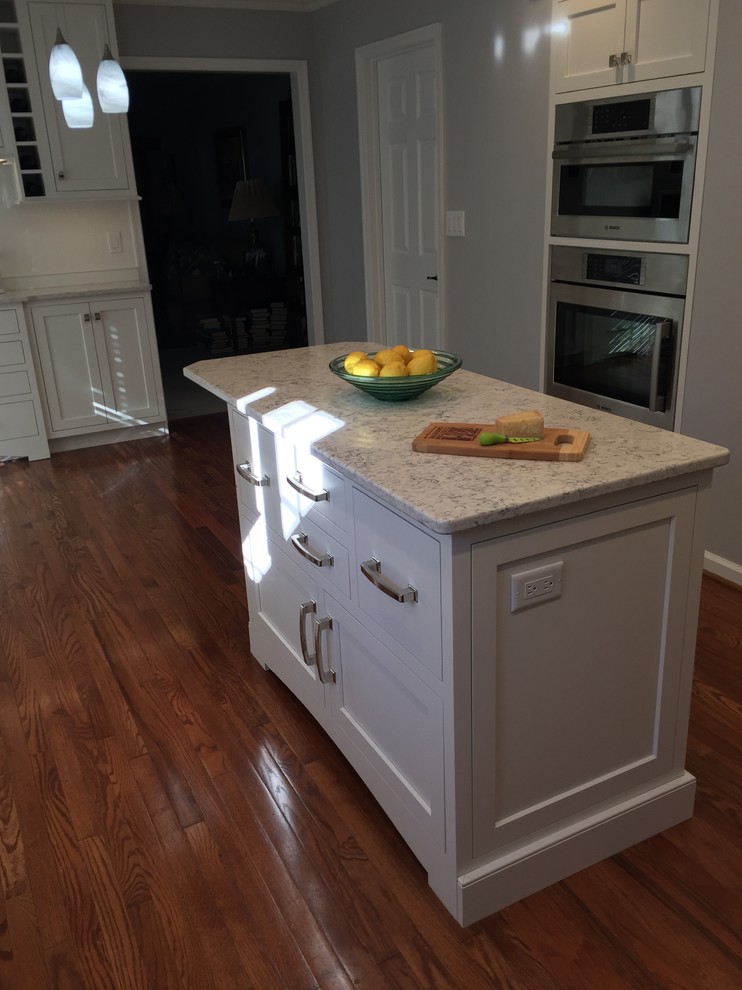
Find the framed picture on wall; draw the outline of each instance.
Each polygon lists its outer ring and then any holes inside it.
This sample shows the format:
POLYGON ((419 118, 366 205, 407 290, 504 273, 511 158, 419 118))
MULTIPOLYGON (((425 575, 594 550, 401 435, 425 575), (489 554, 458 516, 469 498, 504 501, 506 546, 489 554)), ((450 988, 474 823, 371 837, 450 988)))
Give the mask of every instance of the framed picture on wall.
POLYGON ((220 203, 226 210, 230 207, 236 183, 249 177, 246 134, 244 128, 238 127, 221 128, 214 132, 214 144, 217 174, 217 179, 220 203))

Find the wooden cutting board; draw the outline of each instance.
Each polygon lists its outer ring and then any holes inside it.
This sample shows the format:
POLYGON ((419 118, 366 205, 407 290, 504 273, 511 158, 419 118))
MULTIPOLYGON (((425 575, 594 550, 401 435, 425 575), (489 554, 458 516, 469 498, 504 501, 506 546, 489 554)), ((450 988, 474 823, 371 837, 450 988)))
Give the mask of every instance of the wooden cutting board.
POLYGON ((571 428, 545 428, 543 439, 527 443, 481 445, 477 439, 481 432, 495 432, 494 425, 463 423, 430 423, 412 442, 412 449, 419 452, 464 455, 487 457, 549 461, 580 461, 584 457, 590 435, 588 431, 571 428))

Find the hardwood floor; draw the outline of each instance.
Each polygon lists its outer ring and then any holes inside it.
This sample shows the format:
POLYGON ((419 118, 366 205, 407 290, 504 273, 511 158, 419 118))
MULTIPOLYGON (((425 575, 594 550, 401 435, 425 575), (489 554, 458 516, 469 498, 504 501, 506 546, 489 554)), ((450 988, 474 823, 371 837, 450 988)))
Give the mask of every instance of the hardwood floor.
POLYGON ((705 577, 687 767, 699 780, 693 819, 462 930, 431 894, 424 872, 336 748, 275 677, 251 661, 226 415, 176 421, 171 436, 59 454, 47 461, 0 465, 0 989, 5 990, 192 990, 392 988, 396 990, 639 990, 661 988, 725 990, 742 984, 742 591, 705 577))

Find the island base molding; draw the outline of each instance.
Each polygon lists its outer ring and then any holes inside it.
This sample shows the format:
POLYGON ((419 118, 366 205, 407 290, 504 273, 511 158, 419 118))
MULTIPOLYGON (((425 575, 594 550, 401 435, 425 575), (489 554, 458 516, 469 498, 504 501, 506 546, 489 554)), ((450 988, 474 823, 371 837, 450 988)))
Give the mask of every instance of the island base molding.
POLYGON ((696 780, 685 770, 678 779, 651 788, 632 798, 621 801, 588 818, 583 818, 571 826, 558 828, 459 877, 456 903, 453 907, 445 896, 441 898, 462 926, 467 926, 521 899, 688 819, 693 815, 696 780))

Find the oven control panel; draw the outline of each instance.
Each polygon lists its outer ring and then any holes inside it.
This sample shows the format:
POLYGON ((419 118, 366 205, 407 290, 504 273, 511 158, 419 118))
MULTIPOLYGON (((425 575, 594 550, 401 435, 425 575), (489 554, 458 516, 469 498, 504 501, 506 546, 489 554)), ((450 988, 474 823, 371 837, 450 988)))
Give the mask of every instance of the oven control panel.
POLYGON ((583 258, 583 278, 590 281, 611 282, 640 286, 644 284, 646 273, 646 258, 641 256, 635 256, 600 254, 585 252, 583 258))

